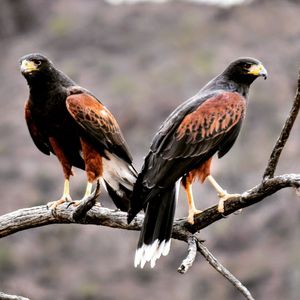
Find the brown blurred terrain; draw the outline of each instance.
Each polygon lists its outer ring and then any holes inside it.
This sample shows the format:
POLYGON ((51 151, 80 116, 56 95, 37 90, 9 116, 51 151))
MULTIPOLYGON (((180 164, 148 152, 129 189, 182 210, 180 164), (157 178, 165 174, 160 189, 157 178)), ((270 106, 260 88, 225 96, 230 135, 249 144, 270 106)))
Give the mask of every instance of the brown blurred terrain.
MULTIPOLYGON (((177 105, 197 92, 207 81, 220 72, 232 60, 240 56, 252 56, 261 60, 269 71, 268 81, 257 80, 252 87, 247 118, 238 142, 224 159, 214 161, 213 172, 222 185, 230 192, 241 192, 260 182, 270 152, 290 108, 295 91, 297 74, 300 63, 300 5, 298 1, 258 0, 246 5, 225 8, 180 2, 171 2, 160 4, 111 5, 101 1, 33 0, 2 0, 0 4, 0 108, 0 162, 1 214, 25 207, 44 204, 61 196, 63 175, 55 156, 49 158, 38 151, 32 142, 27 130, 23 115, 23 106, 28 94, 27 86, 18 69, 18 58, 30 52, 42 52, 54 61, 56 65, 81 85, 89 89, 104 102, 117 118, 135 158, 135 165, 139 170, 153 135, 159 125, 177 105)), ((156 269, 133 269, 133 259, 138 233, 93 226, 67 225, 54 225, 18 233, 0 241, 0 291, 26 296, 32 299, 105 300, 122 299, 126 300, 179 299, 234 300, 243 299, 241 295, 200 257, 188 274, 181 276, 175 271, 186 253, 186 244, 174 242, 169 256, 160 260, 156 269)), ((217 257, 251 290, 255 299, 279 299, 299 300, 300 291, 300 201, 292 190, 285 190, 255 206, 244 210, 241 214, 216 223, 201 232, 200 236, 217 257)), ((282 156, 277 173, 297 173, 300 169, 300 125, 298 119, 282 156)), ((205 208, 217 202, 216 194, 208 184, 196 184, 194 188, 198 208, 205 208)), ((81 198, 85 186, 85 175, 78 169, 71 183, 73 198, 81 198)), ((177 211, 178 217, 187 216, 186 197, 182 192, 177 211)), ((103 193, 102 198, 104 205, 114 207, 103 193)))

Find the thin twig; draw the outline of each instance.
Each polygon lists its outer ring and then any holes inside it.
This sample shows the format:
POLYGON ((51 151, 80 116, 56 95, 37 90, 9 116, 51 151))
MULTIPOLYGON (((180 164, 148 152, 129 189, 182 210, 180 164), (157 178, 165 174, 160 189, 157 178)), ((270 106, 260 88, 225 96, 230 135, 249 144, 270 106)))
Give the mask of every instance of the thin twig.
POLYGON ((298 82, 297 91, 294 100, 293 105, 291 109, 288 117, 283 127, 280 135, 278 139, 277 140, 269 159, 268 164, 263 175, 263 179, 267 179, 273 177, 282 151, 290 134, 291 130, 293 126, 299 111, 300 107, 300 71, 298 77, 298 82))
POLYGON ((183 260, 180 266, 177 271, 181 274, 185 274, 190 268, 193 264, 196 258, 197 252, 197 240, 195 236, 191 234, 190 234, 187 241, 188 245, 188 253, 187 257, 183 260))
POLYGON ((98 179, 97 184, 95 190, 91 195, 87 197, 82 200, 78 207, 76 207, 73 213, 73 218, 75 221, 79 221, 81 219, 85 218, 86 215, 89 210, 95 205, 97 197, 99 196, 100 192, 100 184, 98 179))
POLYGON ((247 300, 255 300, 252 296, 248 289, 232 274, 219 262, 218 261, 206 247, 199 241, 197 241, 197 244, 198 250, 205 258, 212 267, 224 277, 234 286, 244 295, 247 300))
POLYGON ((0 300, 30 300, 29 298, 21 297, 23 296, 11 295, 5 294, 1 292, 0 293, 0 300))

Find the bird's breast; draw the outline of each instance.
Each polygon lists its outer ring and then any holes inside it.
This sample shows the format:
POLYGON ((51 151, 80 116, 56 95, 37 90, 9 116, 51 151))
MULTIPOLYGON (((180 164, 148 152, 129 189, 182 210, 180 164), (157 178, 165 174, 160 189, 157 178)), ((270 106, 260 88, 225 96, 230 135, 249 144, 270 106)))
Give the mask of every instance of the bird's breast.
POLYGON ((75 122, 68 112, 66 106, 66 97, 63 95, 52 95, 36 101, 31 98, 30 105, 31 114, 33 119, 37 125, 46 135, 51 136, 70 136, 75 134, 77 130, 77 126, 75 122))

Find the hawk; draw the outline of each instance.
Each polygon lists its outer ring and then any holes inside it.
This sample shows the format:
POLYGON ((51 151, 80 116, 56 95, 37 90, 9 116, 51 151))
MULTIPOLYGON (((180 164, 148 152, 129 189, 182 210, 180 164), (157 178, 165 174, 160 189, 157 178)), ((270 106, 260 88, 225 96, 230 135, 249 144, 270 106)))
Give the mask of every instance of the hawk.
POLYGON ((146 157, 144 163, 133 190, 128 218, 129 224, 141 209, 146 208, 145 217, 135 256, 135 266, 141 265, 142 268, 148 261, 153 268, 156 261, 160 256, 169 254, 173 221, 180 180, 186 192, 189 210, 187 222, 193 224, 195 214, 202 212, 195 208, 192 191, 192 184, 197 178, 202 182, 207 178, 216 190, 220 199, 218 209, 220 213, 224 212, 224 201, 233 196, 239 196, 235 194, 230 195, 217 183, 210 173, 210 168, 213 157, 216 153, 220 159, 230 150, 239 134, 245 114, 247 103, 247 98, 250 86, 257 77, 261 76, 266 79, 268 73, 260 61, 252 58, 241 58, 234 61, 219 75, 206 84, 197 94, 176 108, 160 127, 152 142, 150 151, 146 157))
POLYGON ((86 171, 87 177, 87 184, 84 198, 91 194, 93 182, 100 179, 117 207, 126 212, 129 206, 129 200, 137 174, 132 164, 132 158, 117 121, 109 110, 89 91, 79 86, 61 71, 57 69, 49 59, 43 55, 35 53, 23 56, 20 60, 20 69, 29 86, 29 98, 25 105, 25 117, 32 140, 38 149, 46 155, 55 154, 61 165, 65 177, 63 193, 60 199, 51 203, 50 208, 55 210, 57 206, 67 201, 72 201, 70 194, 69 181, 73 166, 86 171))

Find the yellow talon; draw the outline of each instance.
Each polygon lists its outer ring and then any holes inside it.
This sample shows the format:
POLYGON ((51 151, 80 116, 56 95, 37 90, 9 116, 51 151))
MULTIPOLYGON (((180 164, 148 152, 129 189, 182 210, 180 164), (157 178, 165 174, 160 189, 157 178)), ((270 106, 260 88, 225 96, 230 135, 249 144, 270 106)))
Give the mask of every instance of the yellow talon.
POLYGON ((64 183, 64 189, 62 197, 59 199, 58 200, 47 203, 47 207, 52 211, 55 211, 58 206, 66 202, 72 202, 72 199, 70 195, 69 182, 69 181, 67 178, 64 183))
POLYGON ((192 226, 194 223, 194 216, 201 213, 202 212, 201 210, 193 209, 189 209, 189 212, 187 220, 189 224, 190 223, 192 226))

